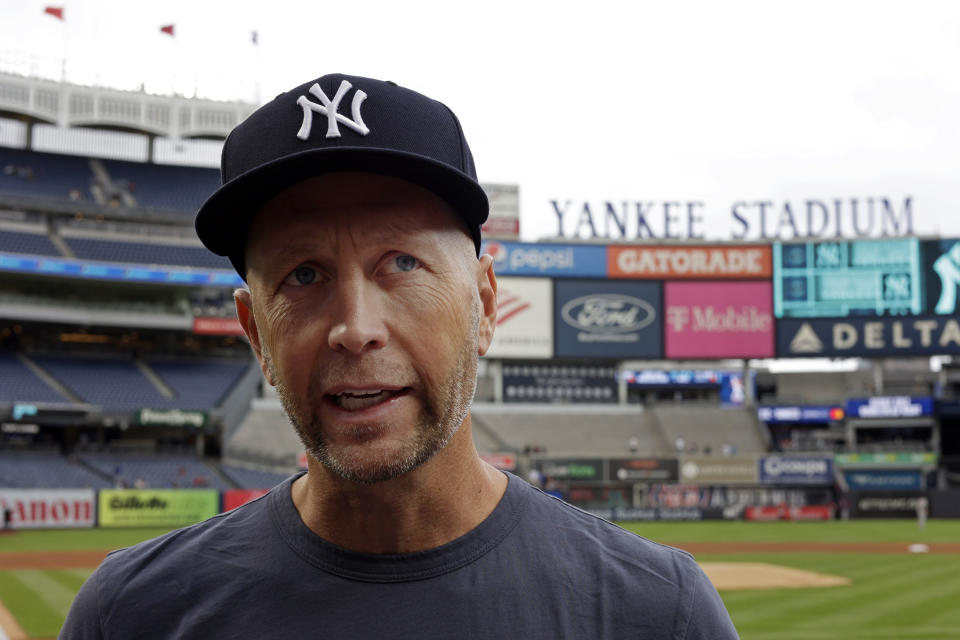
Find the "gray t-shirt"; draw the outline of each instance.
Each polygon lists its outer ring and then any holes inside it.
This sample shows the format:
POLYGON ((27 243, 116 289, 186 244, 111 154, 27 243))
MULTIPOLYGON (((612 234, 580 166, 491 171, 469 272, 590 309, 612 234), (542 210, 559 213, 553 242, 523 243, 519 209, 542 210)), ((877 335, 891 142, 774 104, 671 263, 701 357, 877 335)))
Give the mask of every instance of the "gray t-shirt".
POLYGON ((690 554, 646 540, 540 492, 515 476, 509 475, 508 490, 492 514, 468 534, 438 548, 410 554, 382 555, 355 553, 326 542, 305 527, 291 499, 291 477, 262 498, 204 522, 110 554, 82 587, 69 614, 60 638, 334 638, 338 639, 391 638, 590 639, 609 638, 732 639, 738 636, 716 591, 690 554))

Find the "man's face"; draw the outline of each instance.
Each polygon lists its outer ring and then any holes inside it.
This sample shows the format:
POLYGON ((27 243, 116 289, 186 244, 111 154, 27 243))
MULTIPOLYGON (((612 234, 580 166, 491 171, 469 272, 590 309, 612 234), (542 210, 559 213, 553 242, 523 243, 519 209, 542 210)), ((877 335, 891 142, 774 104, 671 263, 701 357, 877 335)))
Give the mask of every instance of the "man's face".
POLYGON ((408 182, 380 176, 342 173, 311 179, 284 190, 261 209, 249 231, 246 255, 250 293, 238 292, 238 311, 268 380, 277 387, 282 403, 308 452, 336 475, 353 482, 374 483, 397 477, 419 466, 444 447, 467 416, 475 385, 477 356, 489 347, 493 322, 486 303, 493 280, 488 258, 476 260, 473 243, 447 205, 434 195, 408 182))

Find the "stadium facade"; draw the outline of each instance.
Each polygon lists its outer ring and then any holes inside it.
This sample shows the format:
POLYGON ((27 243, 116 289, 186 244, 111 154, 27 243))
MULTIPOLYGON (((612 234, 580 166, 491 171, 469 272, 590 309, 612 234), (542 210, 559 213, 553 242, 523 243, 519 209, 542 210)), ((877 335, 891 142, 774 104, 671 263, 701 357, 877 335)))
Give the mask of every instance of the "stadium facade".
MULTIPOLYGON (((960 353, 957 295, 960 284, 960 240, 905 236, 874 239, 820 238, 787 242, 577 242, 564 237, 541 243, 520 243, 518 186, 484 185, 494 206, 483 249, 493 257, 500 282, 498 327, 491 351, 482 361, 473 414, 476 443, 486 458, 573 502, 614 518, 827 518, 837 516, 913 516, 921 500, 929 500, 932 515, 960 516, 960 377, 952 357, 960 353), (790 367, 796 358, 820 358, 820 369, 790 367)), ((115 526, 186 522, 241 503, 302 465, 303 453, 270 388, 265 386, 233 313, 232 290, 241 283, 227 260, 206 252, 193 233, 193 213, 220 182, 216 164, 221 138, 255 106, 149 95, 0 74, 0 501, 13 511, 12 526, 115 526), (204 500, 182 502, 177 491, 203 492, 204 500)))

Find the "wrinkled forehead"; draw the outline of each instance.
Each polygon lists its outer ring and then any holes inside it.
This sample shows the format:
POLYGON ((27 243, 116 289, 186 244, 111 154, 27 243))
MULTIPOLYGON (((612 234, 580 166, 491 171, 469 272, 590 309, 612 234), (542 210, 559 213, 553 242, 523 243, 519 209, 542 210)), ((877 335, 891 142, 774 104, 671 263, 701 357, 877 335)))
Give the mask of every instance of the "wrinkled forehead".
POLYGON ((309 179, 284 189, 257 211, 247 235, 246 252, 248 263, 251 259, 262 264, 291 244, 306 243, 333 245, 346 239, 360 246, 377 244, 407 236, 435 237, 436 242, 450 242, 451 237, 464 239, 473 257, 473 241, 465 224, 446 202, 428 190, 401 179, 369 173, 333 173, 309 179))

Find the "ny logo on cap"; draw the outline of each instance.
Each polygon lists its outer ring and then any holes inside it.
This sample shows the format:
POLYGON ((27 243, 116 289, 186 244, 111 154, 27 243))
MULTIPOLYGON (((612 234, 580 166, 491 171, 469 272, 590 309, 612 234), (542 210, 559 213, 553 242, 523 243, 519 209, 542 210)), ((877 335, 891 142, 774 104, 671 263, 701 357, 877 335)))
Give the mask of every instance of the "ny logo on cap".
POLYGON ((341 123, 363 136, 368 134, 369 130, 362 120, 360 108, 367 96, 365 92, 359 89, 355 92, 351 105, 352 120, 338 113, 340 103, 352 86, 345 78, 341 82, 333 100, 329 99, 316 82, 310 87, 309 92, 319 100, 319 104, 302 95, 298 98, 297 103, 303 110, 303 122, 296 136, 302 140, 307 140, 311 132, 313 111, 327 116, 327 127, 326 138, 337 138, 341 136, 338 123, 341 123))

